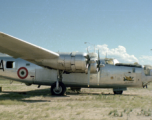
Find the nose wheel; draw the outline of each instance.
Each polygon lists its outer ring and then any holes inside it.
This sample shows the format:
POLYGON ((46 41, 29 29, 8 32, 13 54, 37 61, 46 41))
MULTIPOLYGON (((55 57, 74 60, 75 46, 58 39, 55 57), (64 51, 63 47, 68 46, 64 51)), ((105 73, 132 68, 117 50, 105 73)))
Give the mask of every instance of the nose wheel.
POLYGON ((64 95, 66 91, 66 89, 65 85, 61 82, 59 82, 59 85, 57 89, 56 84, 56 82, 52 84, 51 87, 51 91, 52 95, 58 95, 56 96, 64 95))

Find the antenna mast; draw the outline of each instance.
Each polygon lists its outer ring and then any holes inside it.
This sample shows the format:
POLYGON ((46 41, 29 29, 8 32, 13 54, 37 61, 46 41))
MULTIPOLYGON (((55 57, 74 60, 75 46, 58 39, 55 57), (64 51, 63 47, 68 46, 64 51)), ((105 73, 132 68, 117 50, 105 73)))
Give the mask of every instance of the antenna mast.
MULTIPOLYGON (((94 54, 95 52, 95 44, 90 43, 88 42, 84 42, 84 44, 88 44, 86 43, 93 45, 94 47, 94 54)), ((87 50, 88 52, 88 48, 87 46, 87 50)))

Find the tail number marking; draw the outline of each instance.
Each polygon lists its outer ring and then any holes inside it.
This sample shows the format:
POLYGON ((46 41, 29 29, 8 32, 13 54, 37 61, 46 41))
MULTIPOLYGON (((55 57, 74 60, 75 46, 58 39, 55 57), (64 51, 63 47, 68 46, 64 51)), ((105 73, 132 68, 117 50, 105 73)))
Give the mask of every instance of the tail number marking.
POLYGON ((21 67, 20 69, 19 67, 17 74, 20 79, 25 79, 28 75, 28 71, 25 67, 21 67))

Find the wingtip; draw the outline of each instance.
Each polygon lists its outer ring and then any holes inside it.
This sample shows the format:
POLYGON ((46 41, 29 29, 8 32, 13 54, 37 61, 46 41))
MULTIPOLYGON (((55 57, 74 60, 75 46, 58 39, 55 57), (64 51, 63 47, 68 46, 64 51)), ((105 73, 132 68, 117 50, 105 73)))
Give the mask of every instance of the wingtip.
POLYGON ((0 34, 4 34, 4 33, 0 31, 0 34))
POLYGON ((1 37, 5 36, 9 36, 9 35, 5 33, 0 31, 0 36, 3 36, 1 37))
POLYGON ((5 33, 0 31, 0 34, 7 34, 5 33))

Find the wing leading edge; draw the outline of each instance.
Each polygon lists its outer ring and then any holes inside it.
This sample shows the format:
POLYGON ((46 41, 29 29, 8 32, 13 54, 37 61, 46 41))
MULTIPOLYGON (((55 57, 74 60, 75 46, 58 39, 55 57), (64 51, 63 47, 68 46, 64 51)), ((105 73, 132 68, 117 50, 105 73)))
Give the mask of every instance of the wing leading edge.
POLYGON ((28 61, 34 61, 40 59, 54 59, 59 57, 59 54, 48 50, 32 44, 27 42, 14 37, 1 32, 0 33, 0 52, 3 53, 7 54, 15 58, 21 58, 28 61))

